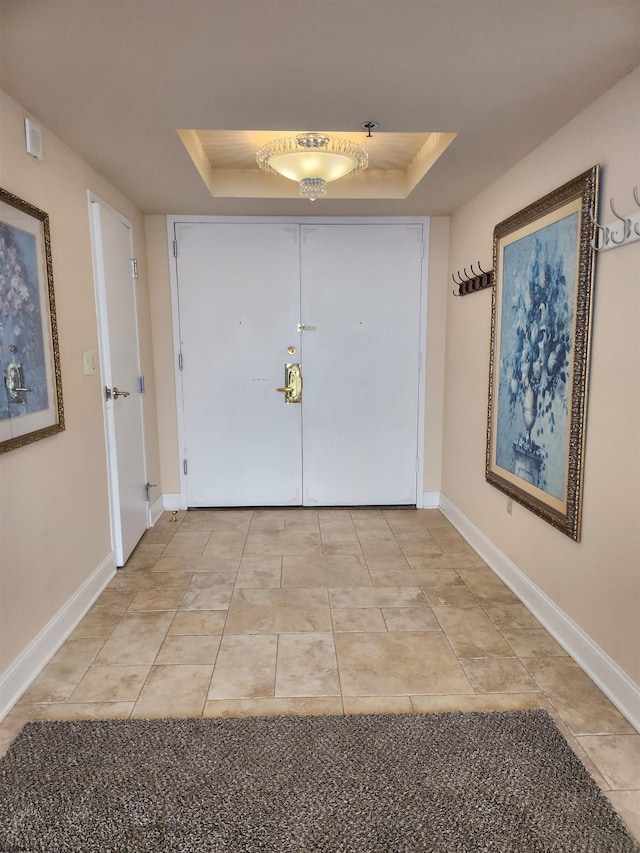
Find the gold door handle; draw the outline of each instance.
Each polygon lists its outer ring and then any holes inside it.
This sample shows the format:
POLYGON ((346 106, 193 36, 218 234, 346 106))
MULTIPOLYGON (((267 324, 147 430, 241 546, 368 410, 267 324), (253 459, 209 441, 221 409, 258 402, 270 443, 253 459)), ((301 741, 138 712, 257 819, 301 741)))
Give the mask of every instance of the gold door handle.
POLYGON ((275 389, 281 393, 285 393, 285 403, 300 403, 302 394, 302 378, 300 364, 296 363, 285 364, 285 387, 275 389))

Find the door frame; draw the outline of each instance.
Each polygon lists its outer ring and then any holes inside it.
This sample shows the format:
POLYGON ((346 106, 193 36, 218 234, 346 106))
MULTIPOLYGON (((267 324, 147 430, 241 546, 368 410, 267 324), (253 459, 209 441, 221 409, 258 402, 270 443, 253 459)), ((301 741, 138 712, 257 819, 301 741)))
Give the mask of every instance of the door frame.
MULTIPOLYGON (((99 367, 105 438, 111 541, 111 547, 118 560, 123 551, 122 536, 120 521, 120 508, 113 400, 107 400, 104 389, 112 387, 109 331, 108 329, 104 270, 101 262, 102 236, 95 220, 93 204, 99 204, 117 218, 129 229, 131 258, 134 258, 133 235, 133 225, 126 217, 90 190, 87 190, 88 206, 98 335, 99 367)), ((147 482, 146 435, 144 419, 144 407, 140 398, 144 478, 147 482)), ((134 292, 136 338, 138 358, 137 371, 141 373, 140 350, 140 340, 136 289, 133 283, 134 292)), ((146 508, 147 529, 152 526, 149 504, 147 501, 146 508)))
POLYGON ((416 442, 417 469, 416 474, 416 508, 424 508, 424 449, 426 381, 427 318, 429 267, 430 217, 363 217, 219 216, 193 215, 167 215, 167 232, 171 302, 173 357, 176 395, 179 483, 179 509, 188 509, 187 486, 183 463, 185 456, 185 431, 182 389, 182 378, 179 360, 182 345, 179 320, 180 316, 177 269, 177 257, 174 253, 175 227, 179 224, 287 224, 304 225, 393 224, 420 225, 423 229, 423 249, 420 290, 420 313, 421 317, 418 358, 419 370, 418 397, 418 412, 416 442))

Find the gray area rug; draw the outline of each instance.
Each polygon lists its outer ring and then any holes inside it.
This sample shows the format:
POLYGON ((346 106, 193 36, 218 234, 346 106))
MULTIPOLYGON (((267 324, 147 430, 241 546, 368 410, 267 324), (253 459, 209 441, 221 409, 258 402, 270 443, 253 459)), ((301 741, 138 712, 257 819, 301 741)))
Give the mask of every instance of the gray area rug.
POLYGON ((546 711, 492 713, 255 718, 248 719, 126 720, 28 723, 0 762, 0 850, 33 853, 175 853, 253 852, 392 853, 503 851, 553 853, 639 853, 637 844, 573 753, 546 711))

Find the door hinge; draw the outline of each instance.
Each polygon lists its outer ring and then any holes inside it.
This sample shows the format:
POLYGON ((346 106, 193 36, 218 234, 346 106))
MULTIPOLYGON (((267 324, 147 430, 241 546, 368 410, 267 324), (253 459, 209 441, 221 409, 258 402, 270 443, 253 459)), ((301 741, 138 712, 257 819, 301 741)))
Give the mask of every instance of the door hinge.
POLYGON ((138 264, 137 259, 133 258, 131 260, 131 276, 134 280, 138 278, 138 264))
POLYGON ((177 239, 173 239, 173 254, 177 259, 178 253, 178 243, 177 239))
POLYGON ((425 256, 425 248, 426 248, 424 239, 421 242, 421 258, 424 258, 425 256))
POLYGON ((183 356, 181 352, 180 352, 178 356, 178 367, 181 372, 183 369, 183 356))
POLYGON ((416 458, 415 463, 415 469, 416 473, 419 473, 420 462, 419 458, 416 458))
POLYGON ((187 461, 185 458, 183 461, 183 471, 184 475, 187 475, 188 471, 188 468, 187 461))
POLYGON ((139 376, 139 393, 144 394, 145 392, 145 379, 144 375, 140 375, 142 376, 139 376))
POLYGON ((149 502, 151 498, 151 489, 155 487, 157 485, 149 482, 147 482, 145 486, 146 496, 146 501, 149 502))

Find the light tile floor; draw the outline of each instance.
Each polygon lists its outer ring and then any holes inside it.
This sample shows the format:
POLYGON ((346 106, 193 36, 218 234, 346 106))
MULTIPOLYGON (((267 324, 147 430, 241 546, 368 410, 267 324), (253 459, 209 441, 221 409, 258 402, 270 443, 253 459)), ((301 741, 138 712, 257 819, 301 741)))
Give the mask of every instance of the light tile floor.
POLYGON ((635 833, 640 837, 640 736, 437 510, 287 510, 198 511, 165 515, 146 536, 73 633, 0 726, 0 753, 28 720, 75 718, 387 713, 547 708, 580 758, 635 833))

